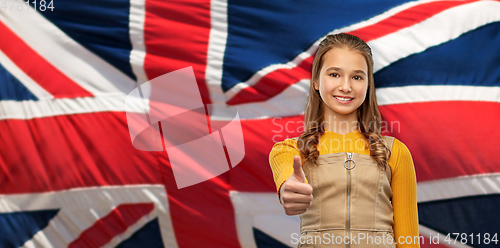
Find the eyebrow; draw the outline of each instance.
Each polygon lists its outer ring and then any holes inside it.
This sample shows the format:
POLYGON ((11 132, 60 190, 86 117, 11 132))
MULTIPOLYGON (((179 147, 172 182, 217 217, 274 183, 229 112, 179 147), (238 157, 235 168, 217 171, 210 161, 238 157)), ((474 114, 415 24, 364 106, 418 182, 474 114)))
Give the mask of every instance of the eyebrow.
POLYGON ((362 70, 355 70, 356 73, 360 73, 366 76, 366 73, 362 70))
MULTIPOLYGON (((330 70, 338 71, 342 71, 342 69, 337 67, 331 67, 326 70, 327 71, 332 71, 330 70)), ((366 76, 366 73, 362 70, 357 70, 353 71, 356 73, 360 73, 366 76)))

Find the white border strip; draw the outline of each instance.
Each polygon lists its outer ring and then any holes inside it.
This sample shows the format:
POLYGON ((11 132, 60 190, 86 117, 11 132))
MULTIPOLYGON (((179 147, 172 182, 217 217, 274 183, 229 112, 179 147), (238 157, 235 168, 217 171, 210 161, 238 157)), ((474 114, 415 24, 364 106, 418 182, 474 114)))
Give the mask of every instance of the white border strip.
POLYGON ((144 62, 146 54, 145 41, 144 33, 145 13, 145 0, 130 0, 130 12, 129 33, 132 46, 130 57, 130 62, 134 73, 137 79, 139 85, 144 83, 148 81, 148 79, 144 67, 144 62))
POLYGON ((10 29, 41 56, 76 83, 96 96, 123 94, 127 94, 133 90, 136 85, 134 81, 116 68, 75 41, 68 36, 52 23, 44 18, 38 11, 34 11, 29 5, 22 1, 20 3, 26 8, 31 8, 31 11, 0 11, 0 20, 10 29))
POLYGON ((212 103, 225 103, 225 98, 222 89, 222 83, 223 63, 228 33, 227 32, 228 25, 227 24, 227 0, 212 0, 210 13, 211 17, 211 28, 209 37, 209 41, 207 53, 207 65, 205 73, 206 81, 212 103))
POLYGON ((448 199, 471 196, 494 194, 500 194, 500 173, 490 173, 488 174, 479 174, 468 176, 456 177, 444 179, 421 182, 417 183, 417 202, 420 203, 431 201, 448 199))
POLYGON ((11 61, 9 57, 7 57, 0 49, 0 64, 12 75, 16 78, 34 95, 40 100, 53 99, 53 96, 42 87, 31 79, 28 75, 23 72, 20 68, 18 68, 16 64, 11 61))

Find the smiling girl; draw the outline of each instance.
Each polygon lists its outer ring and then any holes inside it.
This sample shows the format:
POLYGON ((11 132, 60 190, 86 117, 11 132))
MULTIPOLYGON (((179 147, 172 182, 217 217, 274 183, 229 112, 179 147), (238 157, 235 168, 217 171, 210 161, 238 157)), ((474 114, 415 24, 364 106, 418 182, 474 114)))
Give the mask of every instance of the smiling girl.
POLYGON ((299 215, 301 236, 299 247, 420 247, 416 192, 416 176, 411 154, 406 145, 394 137, 381 135, 381 117, 377 102, 373 74, 373 61, 371 49, 364 41, 355 36, 343 33, 329 35, 320 43, 313 62, 310 90, 305 111, 305 132, 298 137, 276 143, 271 150, 269 159, 280 201, 287 215, 299 215))

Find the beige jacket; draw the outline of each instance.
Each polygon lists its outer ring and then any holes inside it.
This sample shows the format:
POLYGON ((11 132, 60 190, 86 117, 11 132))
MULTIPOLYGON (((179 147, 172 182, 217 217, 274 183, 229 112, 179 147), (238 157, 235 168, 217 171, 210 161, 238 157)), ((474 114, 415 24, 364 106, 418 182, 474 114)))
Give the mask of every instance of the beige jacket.
MULTIPOLYGON (((366 248, 370 247, 395 248, 393 226, 394 222, 393 215, 391 180, 391 167, 386 163, 386 171, 382 170, 371 156, 348 152, 320 155, 317 160, 319 166, 309 161, 304 164, 303 168, 309 184, 313 187, 313 199, 312 204, 305 213, 299 215, 301 220, 300 225, 301 237, 298 247, 308 248, 313 247, 335 247, 366 248)), ((384 136, 391 151, 394 137, 384 136)))

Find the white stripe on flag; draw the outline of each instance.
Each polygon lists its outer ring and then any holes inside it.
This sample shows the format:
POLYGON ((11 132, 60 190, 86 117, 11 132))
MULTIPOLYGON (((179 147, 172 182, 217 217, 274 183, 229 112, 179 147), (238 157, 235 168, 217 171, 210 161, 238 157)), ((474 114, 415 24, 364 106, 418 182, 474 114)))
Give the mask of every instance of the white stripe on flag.
MULTIPOLYGON (((125 105, 125 96, 108 96, 104 97, 93 97, 56 99, 37 101, 0 101, 0 120, 11 119, 28 119, 73 114, 100 112, 122 112, 129 111, 135 113, 144 113, 144 107, 149 108, 148 99, 144 100, 135 97, 136 102, 125 105)), ((377 89, 377 98, 379 106, 395 104, 422 102, 449 101, 471 101, 500 102, 500 87, 441 85, 436 86, 412 86, 381 88, 377 89)), ((309 86, 309 80, 303 80, 287 88, 283 93, 276 96, 265 102, 250 103, 231 106, 223 104, 213 104, 213 114, 210 116, 211 120, 223 120, 228 121, 234 119, 234 111, 229 108, 236 108, 241 120, 255 119, 261 119, 277 117, 302 115, 305 108, 309 86)))
MULTIPOLYGON (((380 88, 376 90, 377 99, 379 106, 395 104, 423 102, 446 101, 471 101, 500 102, 500 87, 473 86, 453 85, 440 85, 434 86, 422 85, 420 86, 408 86, 398 87, 380 88)), ((265 102, 249 103, 231 106, 228 106, 237 109, 240 119, 259 119, 286 116, 294 116, 303 114, 305 109, 307 97, 309 90, 309 80, 303 80, 287 88, 283 93, 276 96, 265 102)), ((226 105, 214 105, 214 110, 211 120, 230 120, 232 111, 224 107, 226 105)))
POLYGON ((500 173, 487 173, 485 174, 480 174, 436 180, 421 182, 417 183, 417 201, 420 203, 430 201, 472 196, 492 194, 500 194, 500 173))
POLYGON ((406 103, 443 101, 475 101, 496 102, 500 102, 500 87, 475 86, 453 85, 434 85, 430 86, 426 85, 421 85, 419 86, 410 86, 396 87, 380 88, 376 90, 377 99, 379 106, 386 105, 406 103))
POLYGON ((211 27, 207 54, 206 81, 212 103, 225 103, 226 101, 222 88, 222 78, 224 54, 226 46, 227 36, 227 0, 211 0, 211 27))
POLYGON ((145 40, 144 34, 145 10, 145 0, 130 0, 130 9, 129 34, 132 45, 132 49, 130 55, 130 62, 134 73, 137 79, 138 84, 146 83, 148 80, 146 73, 144 69, 144 60, 146 55, 145 40))
POLYGON ((66 98, 46 100, 36 101, 0 101, 0 120, 11 119, 29 119, 47 117, 62 115, 78 114, 100 112, 123 112, 144 113, 146 107, 146 111, 149 111, 148 99, 144 100, 137 98, 129 98, 130 102, 125 103, 126 96, 122 95, 116 95, 114 96, 86 97, 78 98, 66 98))

